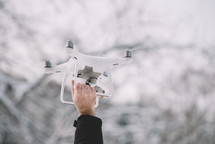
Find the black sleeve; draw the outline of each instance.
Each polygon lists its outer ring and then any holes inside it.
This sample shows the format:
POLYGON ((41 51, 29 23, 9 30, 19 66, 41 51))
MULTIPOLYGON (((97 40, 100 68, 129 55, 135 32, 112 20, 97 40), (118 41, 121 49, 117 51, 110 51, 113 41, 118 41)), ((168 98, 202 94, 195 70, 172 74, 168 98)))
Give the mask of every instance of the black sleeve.
POLYGON ((101 128, 102 124, 102 120, 96 117, 87 115, 81 115, 78 119, 78 120, 74 122, 74 126, 76 127, 75 136, 74 144, 103 144, 102 130, 101 128))

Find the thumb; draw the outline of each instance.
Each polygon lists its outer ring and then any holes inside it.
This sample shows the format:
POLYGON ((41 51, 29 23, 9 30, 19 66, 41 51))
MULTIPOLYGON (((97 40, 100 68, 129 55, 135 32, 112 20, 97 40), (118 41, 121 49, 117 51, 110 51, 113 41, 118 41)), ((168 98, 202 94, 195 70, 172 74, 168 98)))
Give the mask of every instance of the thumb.
POLYGON ((74 80, 72 80, 71 90, 72 94, 72 98, 74 94, 74 80))

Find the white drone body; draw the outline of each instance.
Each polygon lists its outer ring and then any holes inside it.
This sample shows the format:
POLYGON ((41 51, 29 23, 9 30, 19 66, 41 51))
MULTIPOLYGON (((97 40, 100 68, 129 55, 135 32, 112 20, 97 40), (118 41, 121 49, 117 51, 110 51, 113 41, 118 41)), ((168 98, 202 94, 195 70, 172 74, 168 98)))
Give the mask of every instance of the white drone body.
POLYGON ((61 87, 60 98, 61 102, 67 104, 75 104, 71 101, 66 101, 64 98, 64 91, 67 80, 74 80, 75 84, 79 82, 84 83, 92 87, 96 90, 96 95, 97 95, 95 107, 97 107, 99 103, 99 98, 102 97, 109 97, 112 95, 113 91, 112 81, 111 76, 111 69, 115 67, 117 67, 123 64, 127 64, 132 62, 133 60, 131 57, 131 52, 126 50, 124 58, 111 58, 103 57, 91 56, 80 53, 77 49, 73 48, 73 44, 71 41, 67 41, 66 48, 68 55, 72 57, 65 63, 52 67, 51 63, 48 61, 46 61, 44 69, 46 74, 57 73, 63 73, 63 78, 61 87))

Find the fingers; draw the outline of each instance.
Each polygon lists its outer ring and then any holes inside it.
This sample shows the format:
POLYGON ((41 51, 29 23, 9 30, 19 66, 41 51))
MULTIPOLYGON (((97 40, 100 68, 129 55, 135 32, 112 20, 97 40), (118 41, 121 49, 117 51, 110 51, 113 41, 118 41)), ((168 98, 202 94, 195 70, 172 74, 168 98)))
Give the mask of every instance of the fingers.
POLYGON ((95 92, 95 89, 92 87, 90 87, 90 90, 93 92, 95 92))
POLYGON ((72 80, 72 88, 73 92, 75 88, 76 89, 80 90, 85 89, 87 85, 83 84, 77 83, 75 87, 74 82, 74 80, 72 80))
POLYGON ((75 90, 81 90, 82 89, 82 85, 79 83, 77 83, 75 87, 75 90))
POLYGON ((87 85, 85 84, 81 84, 82 88, 82 90, 85 90, 87 87, 87 85))
POLYGON ((77 83, 74 89, 80 91, 80 90, 84 90, 87 89, 87 85, 83 84, 77 83))
POLYGON ((75 92, 76 91, 90 91, 96 93, 96 90, 92 87, 88 85, 79 83, 76 83, 76 85, 74 85, 74 80, 72 80, 72 87, 71 88, 72 92, 72 96, 75 92))

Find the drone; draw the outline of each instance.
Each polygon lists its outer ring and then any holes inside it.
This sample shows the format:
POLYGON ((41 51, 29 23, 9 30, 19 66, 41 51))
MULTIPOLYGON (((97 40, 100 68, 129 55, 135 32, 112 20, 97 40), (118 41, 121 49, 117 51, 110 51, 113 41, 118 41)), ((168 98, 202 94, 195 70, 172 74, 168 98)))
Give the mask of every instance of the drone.
POLYGON ((64 95, 64 91, 66 84, 67 80, 74 80, 74 83, 84 83, 94 88, 96 92, 96 99, 95 106, 96 108, 99 104, 99 98, 107 97, 105 98, 111 97, 111 96, 113 92, 113 88, 111 74, 111 70, 116 67, 118 67, 121 65, 128 64, 133 62, 133 57, 132 59, 131 51, 127 50, 125 50, 124 57, 120 58, 116 58, 102 57, 87 55, 80 52, 78 50, 75 46, 74 48, 73 42, 68 40, 66 43, 66 51, 69 56, 70 56, 69 60, 65 63, 64 63, 54 66, 52 64, 49 60, 45 62, 44 70, 45 74, 62 73, 63 73, 63 77, 61 87, 60 97, 60 101, 65 104, 75 104, 71 101, 69 101, 65 100, 64 95))

